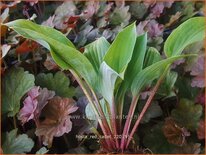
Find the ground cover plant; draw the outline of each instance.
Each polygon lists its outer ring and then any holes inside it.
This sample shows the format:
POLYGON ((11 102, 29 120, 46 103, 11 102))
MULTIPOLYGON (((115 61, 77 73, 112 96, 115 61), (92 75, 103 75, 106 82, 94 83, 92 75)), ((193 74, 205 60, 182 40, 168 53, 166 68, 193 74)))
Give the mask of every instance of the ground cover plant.
MULTIPOLYGON (((1 69, 2 79, 2 149, 3 153, 35 153, 39 154, 50 153, 176 153, 204 153, 204 108, 205 104, 204 93, 204 52, 203 43, 205 36, 205 20, 201 11, 205 5, 201 2, 157 2, 153 1, 131 2, 118 1, 110 2, 54 2, 48 3, 35 1, 22 3, 16 2, 2 3, 1 27, 2 31, 1 35, 3 39, 2 48, 2 65, 1 69), (23 15, 28 19, 17 19, 15 13, 8 22, 9 11, 13 6, 23 7, 23 15), (43 11, 49 14, 48 20, 43 22, 43 11), (50 17, 51 11, 47 7, 54 7, 54 15, 50 17)), ((13 12, 19 12, 18 8, 14 8, 13 12)))

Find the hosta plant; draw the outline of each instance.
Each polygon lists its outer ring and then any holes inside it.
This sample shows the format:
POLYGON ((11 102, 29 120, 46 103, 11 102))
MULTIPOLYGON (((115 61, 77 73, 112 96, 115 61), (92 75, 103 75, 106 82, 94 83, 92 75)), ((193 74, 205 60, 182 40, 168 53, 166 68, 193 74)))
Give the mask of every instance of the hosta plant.
POLYGON ((190 44, 204 39, 205 35, 205 21, 203 17, 195 17, 186 21, 174 30, 164 43, 164 52, 165 58, 161 57, 159 52, 154 48, 149 48, 147 51, 147 33, 137 36, 136 31, 136 22, 126 27, 119 33, 111 44, 103 37, 100 38, 84 47, 84 53, 82 53, 76 49, 72 42, 65 37, 62 33, 52 28, 36 24, 28 20, 23 20, 21 19, 4 24, 26 38, 37 42, 49 50, 56 63, 64 70, 69 70, 79 84, 83 91, 89 102, 86 109, 87 114, 94 115, 96 116, 91 119, 96 119, 98 122, 101 129, 102 133, 105 138, 100 138, 102 148, 107 152, 125 152, 128 148, 135 133, 141 121, 160 85, 170 70, 170 65, 175 61, 190 56, 195 56, 194 54, 186 55, 181 54, 184 48, 190 44), (133 125, 132 121, 141 91, 153 83, 154 86, 135 123, 133 125), (127 93, 131 93, 132 98, 126 121, 122 119, 123 117, 123 110, 125 102, 125 96, 127 93))

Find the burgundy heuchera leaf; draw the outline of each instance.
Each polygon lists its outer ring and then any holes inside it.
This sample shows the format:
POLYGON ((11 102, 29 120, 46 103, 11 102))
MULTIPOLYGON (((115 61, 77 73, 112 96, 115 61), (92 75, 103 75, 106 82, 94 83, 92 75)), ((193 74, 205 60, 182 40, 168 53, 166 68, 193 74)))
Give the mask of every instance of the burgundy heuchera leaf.
POLYGON ((42 88, 44 89, 40 89, 39 92, 40 92, 38 97, 37 98, 38 101, 37 108, 35 111, 35 114, 38 119, 42 110, 48 102, 48 101, 54 97, 55 96, 55 92, 54 91, 50 91, 46 88, 42 88))
POLYGON ((140 22, 137 27, 137 34, 140 35, 147 31, 148 31, 148 34, 150 38, 152 38, 160 36, 163 34, 163 29, 164 29, 163 25, 162 25, 158 23, 154 20, 149 20, 151 21, 145 20, 147 21, 140 22))
POLYGON ((205 139, 205 124, 204 120, 201 120, 199 123, 199 125, 197 131, 197 135, 198 139, 205 139))
POLYGON ((170 8, 172 5, 174 1, 175 0, 170 0, 167 2, 156 2, 156 0, 146 0, 143 2, 144 4, 147 8, 151 7, 151 12, 149 16, 151 18, 156 18, 160 17, 160 16, 163 12, 165 8, 170 8))
POLYGON ((159 16, 163 13, 164 7, 164 3, 162 2, 157 3, 153 8, 152 8, 150 16, 154 18, 159 17, 161 17, 159 16))
POLYGON ((53 23, 55 27, 56 28, 62 30, 66 29, 67 28, 67 24, 64 23, 70 18, 70 17, 75 15, 75 12, 77 8, 76 7, 73 1, 66 1, 56 9, 55 13, 55 17, 53 21, 53 23))
POLYGON ((88 1, 87 3, 87 7, 85 11, 84 12, 83 17, 84 19, 88 19, 92 17, 98 10, 100 6, 99 7, 99 2, 97 1, 88 1))
POLYGON ((166 118, 163 128, 163 132, 169 143, 179 146, 183 146, 186 142, 186 137, 190 136, 190 132, 189 131, 188 132, 186 128, 178 126, 178 124, 176 124, 176 122, 172 119, 174 118, 169 117, 167 118, 166 118))
POLYGON ((198 94, 195 100, 195 102, 204 106, 205 106, 205 94, 203 93, 199 93, 201 94, 198 94))
POLYGON ((51 146, 53 139, 53 137, 59 137, 63 135, 64 133, 68 133, 71 131, 72 127, 72 123, 70 119, 71 118, 70 114, 76 111, 78 108, 79 107, 75 106, 75 102, 73 99, 57 97, 53 97, 55 98, 51 99, 42 111, 41 116, 46 119, 41 122, 40 123, 36 130, 36 135, 42 137, 43 143, 45 145, 51 146))
POLYGON ((48 70, 57 70, 59 68, 55 62, 54 61, 50 54, 47 54, 47 58, 44 63, 44 65, 47 69, 48 70))
POLYGON ((205 87, 204 78, 204 71, 205 73, 204 64, 204 56, 200 56, 197 61, 192 67, 190 74, 193 76, 195 76, 192 80, 191 86, 194 87, 204 88, 205 87))

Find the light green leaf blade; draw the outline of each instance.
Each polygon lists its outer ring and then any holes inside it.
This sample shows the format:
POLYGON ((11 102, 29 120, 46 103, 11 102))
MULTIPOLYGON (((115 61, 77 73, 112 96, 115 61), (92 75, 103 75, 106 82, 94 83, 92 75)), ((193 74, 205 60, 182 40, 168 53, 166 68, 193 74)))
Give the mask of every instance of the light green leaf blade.
POLYGON ((99 83, 99 87, 98 89, 101 93, 102 95, 110 105, 111 107, 113 98, 113 93, 115 88, 115 84, 116 80, 119 75, 118 73, 117 73, 112 69, 104 62, 103 62, 100 67, 99 80, 98 85, 99 83))
POLYGON ((136 40, 136 30, 135 23, 132 24, 125 28, 119 33, 114 41, 109 48, 100 67, 99 74, 99 90, 103 96, 109 104, 111 107, 113 100, 114 96, 115 84, 118 76, 122 79, 124 78, 124 74, 129 62, 131 61, 132 56, 136 40))
POLYGON ((160 76, 166 67, 172 63, 176 60, 186 57, 191 56, 197 56, 190 54, 192 55, 187 55, 175 56, 159 61, 147 67, 137 74, 137 75, 134 80, 132 84, 131 90, 133 95, 135 96, 136 95, 140 92, 143 87, 152 82, 152 81, 160 76))
MULTIPOLYGON (((97 118, 91 104, 89 103, 88 103, 85 109, 85 112, 87 119, 97 121, 97 118)), ((100 104, 102 108, 104 114, 109 125, 110 125, 110 119, 109 110, 108 112, 109 107, 108 103, 104 101, 106 100, 102 99, 100 100, 100 104)))
POLYGON ((47 88, 49 90, 53 90, 59 96, 63 97, 67 97, 69 98, 75 95, 75 88, 73 87, 69 87, 70 83, 70 82, 69 78, 62 72, 60 71, 54 74, 56 75, 51 74, 53 73, 43 74, 45 73, 41 73, 36 76, 35 83, 36 85, 41 87, 43 88, 47 88))
POLYGON ((167 76, 166 76, 164 81, 160 87, 157 93, 167 98, 170 97, 175 96, 175 94, 173 90, 174 90, 174 86, 177 79, 178 75, 176 72, 172 71, 168 72, 167 76))
POLYGON ((144 59, 146 51, 147 41, 147 33, 144 34, 139 36, 137 36, 135 45, 131 61, 130 61, 126 70, 125 76, 124 80, 120 81, 121 82, 116 95, 117 97, 117 103, 119 108, 122 109, 123 103, 124 102, 119 101, 119 100, 123 100, 121 99, 123 98, 118 96, 124 96, 129 87, 130 90, 132 82, 137 74, 142 70, 143 66, 144 59))
POLYGON ((145 68, 161 60, 162 59, 160 54, 157 49, 153 47, 149 47, 146 53, 145 59, 144 62, 144 67, 142 68, 145 68))
POLYGON ((46 48, 50 51, 51 51, 52 56, 57 64, 63 69, 72 69, 85 79, 91 86, 94 86, 96 82, 95 81, 96 73, 92 65, 86 57, 72 46, 69 40, 66 41, 62 34, 56 30, 45 26, 35 24, 30 21, 26 20, 18 20, 5 24, 8 26, 24 37, 33 40, 37 42, 46 48))
POLYGON ((91 43, 86 46, 85 47, 84 55, 88 58, 97 72, 99 71, 100 64, 103 62, 103 59, 105 55, 108 50, 110 45, 108 41, 103 37, 99 38, 95 41, 91 43))
POLYGON ((43 147, 39 149, 36 153, 37 154, 46 154, 49 150, 48 151, 46 147, 43 147))
POLYGON ((106 54, 104 58, 104 60, 107 64, 109 66, 116 72, 119 74, 121 74, 120 76, 121 78, 125 77, 120 73, 124 73, 125 70, 132 57, 133 52, 136 40, 136 28, 135 23, 133 23, 122 30, 117 36, 111 45, 106 54))
POLYGON ((176 28, 170 35, 167 39, 164 46, 164 51, 166 56, 169 57, 177 55, 180 55, 184 48, 193 43, 203 40, 205 37, 205 17, 196 17, 189 19, 176 28))
POLYGON ((146 51, 147 41, 147 33, 146 33, 142 35, 137 37, 131 61, 129 63, 125 74, 125 78, 124 81, 127 86, 128 89, 128 87, 130 88, 132 82, 137 74, 142 70, 143 66, 144 59, 146 51))
POLYGON ((6 141, 4 142, 2 147, 4 154, 21 154, 25 153, 30 152, 34 145, 34 144, 33 140, 26 135, 27 134, 22 134, 17 136, 17 129, 15 129, 11 131, 8 133, 7 131, 6 136, 6 141))
POLYGON ((20 100, 23 96, 27 92, 34 86, 34 76, 31 74, 30 74, 22 68, 11 68, 4 76, 2 80, 2 113, 4 114, 8 113, 6 114, 10 117, 16 116, 14 115, 19 112, 20 106, 20 100))
POLYGON ((114 95, 115 85, 118 76, 122 79, 124 78, 124 74, 127 67, 132 57, 133 52, 136 40, 136 32, 135 23, 134 23, 125 28, 119 33, 114 41, 109 48, 104 58, 104 60, 100 67, 100 68, 99 89, 101 93, 106 100, 110 105, 111 107, 114 95))
POLYGON ((12 21, 8 23, 4 24, 7 26, 13 29, 17 28, 26 29, 32 30, 38 32, 36 33, 40 33, 46 36, 49 35, 49 37, 60 42, 73 48, 75 48, 75 47, 72 42, 68 39, 67 38, 67 37, 60 32, 53 29, 53 28, 46 26, 41 26, 34 23, 28 20, 22 19, 17 19, 19 20, 12 21))

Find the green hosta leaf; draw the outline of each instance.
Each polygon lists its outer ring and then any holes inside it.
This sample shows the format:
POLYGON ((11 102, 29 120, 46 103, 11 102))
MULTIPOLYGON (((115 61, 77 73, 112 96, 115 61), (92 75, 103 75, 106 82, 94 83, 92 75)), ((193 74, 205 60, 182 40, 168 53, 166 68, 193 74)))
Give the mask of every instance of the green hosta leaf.
MULTIPOLYGON (((23 19, 19 19, 14 21, 4 24, 11 28, 15 30, 17 27, 17 31, 20 31, 24 37, 28 37, 33 34, 28 35, 25 30, 29 30, 34 31, 37 33, 39 33, 45 36, 47 36, 52 39, 56 40, 61 43, 69 46, 73 48, 75 48, 75 47, 71 41, 67 39, 67 37, 60 32, 53 29, 53 28, 45 26, 41 26, 34 23, 28 20, 23 19)), ((40 38, 38 39, 43 39, 41 38, 40 38)))
POLYGON ((144 145, 149 148, 152 152, 152 153, 159 154, 172 153, 172 152, 175 147, 174 145, 168 143, 168 142, 163 133, 162 129, 163 123, 160 123, 151 128, 150 133, 147 133, 144 138, 143 141, 144 145))
POLYGON ((46 147, 43 147, 37 151, 36 154, 46 154, 49 150, 48 151, 46 147))
POLYGON ((103 59, 110 45, 108 41, 103 37, 100 38, 86 46, 85 47, 84 55, 88 58, 97 72, 99 71, 100 64, 103 62, 103 59))
POLYGON ((173 91, 174 85, 177 79, 178 75, 176 72, 171 72, 173 71, 169 72, 168 73, 164 81, 160 87, 157 93, 166 97, 170 97, 175 95, 173 91))
MULTIPOLYGON (((146 52, 146 54, 144 60, 143 67, 141 68, 145 68, 150 66, 161 60, 162 60, 160 53, 158 52, 156 48, 151 47, 150 46, 146 52)), ((150 85, 152 84, 152 80, 150 81, 148 81, 146 85, 150 85)), ((131 86, 132 88, 132 85, 131 86)))
POLYGON ((58 96, 65 97, 71 97, 75 95, 75 88, 71 87, 69 87, 70 83, 70 81, 68 77, 63 73, 60 71, 54 75, 51 73, 46 74, 42 73, 41 73, 36 76, 35 83, 37 86, 41 86, 43 88, 47 88, 47 89, 55 91, 55 92, 58 96))
POLYGON ((114 90, 115 88, 115 84, 116 80, 119 75, 118 73, 117 73, 112 69, 104 62, 103 62, 100 67, 100 75, 99 86, 99 90, 104 98, 105 98, 110 105, 112 105, 113 95, 114 90))
POLYGON ((104 60, 108 66, 110 66, 113 70, 119 74, 121 74, 120 77, 123 78, 124 76, 120 73, 124 73, 125 70, 132 57, 133 52, 136 40, 136 30, 135 23, 133 23, 122 30, 117 36, 109 48, 104 58, 104 60))
MULTIPOLYGON (((131 88, 131 84, 137 74, 141 71, 143 67, 143 63, 146 51, 147 39, 147 33, 144 34, 140 36, 137 36, 135 45, 131 61, 130 61, 126 70, 125 77, 125 78, 122 82, 118 90, 117 99, 117 100, 121 100, 122 98, 118 96, 124 96, 128 88, 130 89, 131 88)), ((117 103, 119 107, 122 107, 123 102, 118 101, 117 103)))
POLYGON ((89 61, 84 55, 74 48, 74 47, 70 41, 61 33, 54 29, 45 26, 39 25, 27 20, 15 20, 15 21, 7 23, 6 25, 13 29, 18 33, 24 37, 30 39, 31 39, 37 42, 46 48, 50 51, 51 51, 52 56, 57 64, 63 69, 72 69, 85 79, 90 85, 94 86, 96 83, 95 81, 96 73, 92 65, 89 61))
POLYGON ((2 112, 3 114, 8 113, 9 118, 10 117, 15 116, 15 114, 19 112, 20 106, 20 100, 26 92, 28 92, 34 85, 34 76, 26 71, 23 70, 23 68, 11 68, 4 76, 2 82, 2 112))
POLYGON ((152 47, 148 47, 150 48, 147 50, 144 62, 144 68, 145 68, 161 60, 162 60, 160 53, 158 52, 156 48, 152 47))
MULTIPOLYGON (((143 67, 141 68, 145 68, 161 60, 162 60, 160 53, 158 52, 156 48, 151 47, 150 46, 146 52, 143 64, 143 67)), ((149 86, 152 82, 153 81, 147 83, 149 86)), ((137 75, 137 74, 138 73, 134 74, 137 75)))
MULTIPOLYGON (((92 107, 93 106, 89 103, 88 103, 85 109, 86 116, 89 120, 93 120, 97 121, 97 119, 92 107)), ((110 125, 110 117, 108 109, 109 107, 108 103, 104 101, 106 100, 102 99, 100 100, 100 104, 102 108, 104 114, 107 120, 109 125, 110 125)))
POLYGON ((119 33, 114 41, 109 48, 100 67, 99 89, 102 95, 107 101, 111 106, 114 95, 115 85, 117 77, 124 78, 124 74, 129 62, 131 60, 136 40, 135 23, 123 29, 123 31, 119 33))
POLYGON ((131 84, 137 74, 141 71, 143 67, 143 63, 146 51, 147 41, 147 33, 144 33, 146 34, 137 37, 131 61, 130 61, 125 74, 125 84, 126 82, 129 88, 131 84))
POLYGON ((137 75, 132 84, 132 88, 131 89, 134 96, 140 92, 143 87, 152 82, 152 81, 160 76, 166 67, 176 60, 189 56, 195 56, 193 55, 183 55, 179 56, 175 56, 159 61, 155 63, 150 66, 147 67, 141 71, 137 75))
POLYGON ((13 130, 8 133, 6 133, 6 141, 4 142, 2 147, 4 154, 21 154, 25 153, 30 152, 34 145, 34 143, 26 134, 22 134, 17 136, 17 129, 15 129, 13 130))
MULTIPOLYGON (((156 48, 152 47, 149 47, 146 53, 144 61, 144 67, 142 68, 145 68, 161 60, 162 60, 161 56, 159 52, 156 48)), ((151 82, 148 82, 147 85, 151 85, 152 84, 152 80, 151 82)))
POLYGON ((189 45, 195 42, 197 42, 203 40, 205 37, 205 18, 203 17, 195 17, 188 20, 175 29, 167 39, 164 46, 164 51, 166 56, 169 57, 177 55, 180 55, 184 48, 189 45))
POLYGON ((198 127, 198 123, 202 114, 202 110, 203 110, 201 105, 195 105, 195 103, 189 100, 185 99, 181 99, 176 109, 172 110, 172 117, 179 123, 183 126, 192 131, 193 131, 198 127))

